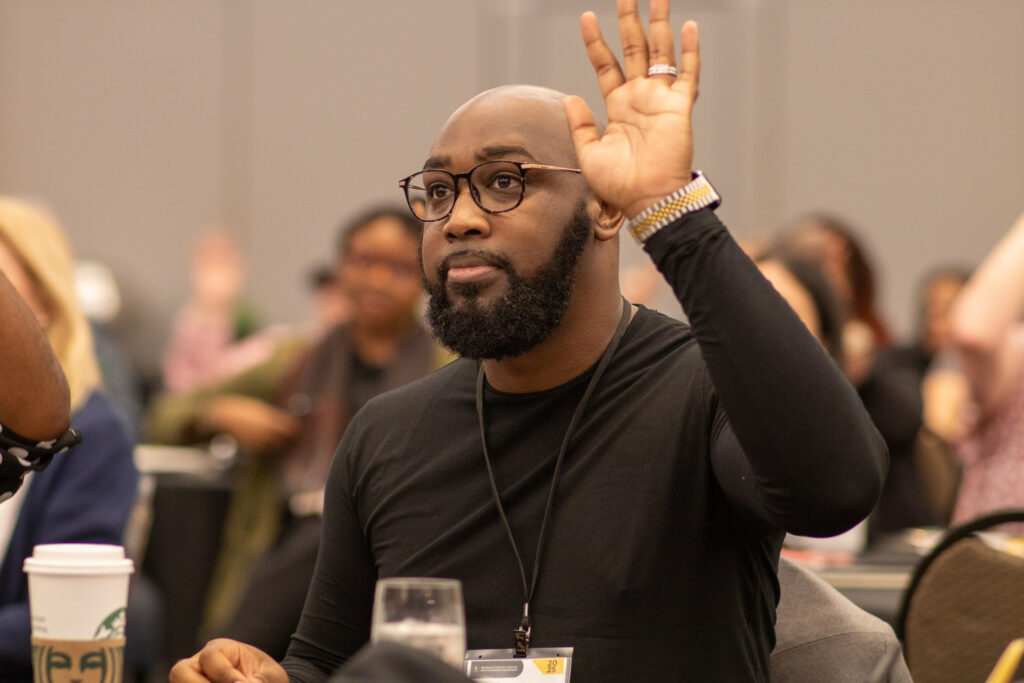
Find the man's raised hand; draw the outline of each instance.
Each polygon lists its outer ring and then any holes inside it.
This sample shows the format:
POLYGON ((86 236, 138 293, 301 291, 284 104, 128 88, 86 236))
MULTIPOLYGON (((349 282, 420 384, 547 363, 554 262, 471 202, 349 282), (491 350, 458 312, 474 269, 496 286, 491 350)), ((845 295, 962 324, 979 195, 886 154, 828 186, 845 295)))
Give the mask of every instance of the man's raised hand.
POLYGON ((618 19, 624 66, 620 64, 602 36, 595 14, 588 12, 581 16, 582 37, 606 105, 608 127, 600 137, 594 117, 584 100, 575 96, 566 97, 564 105, 580 166, 587 181, 598 197, 632 217, 690 182, 693 146, 691 112, 698 90, 700 63, 697 24, 687 21, 681 29, 681 52, 677 75, 648 75, 649 68, 655 65, 675 66, 673 34, 669 21, 669 0, 651 0, 649 38, 645 33, 635 0, 618 0, 618 19))

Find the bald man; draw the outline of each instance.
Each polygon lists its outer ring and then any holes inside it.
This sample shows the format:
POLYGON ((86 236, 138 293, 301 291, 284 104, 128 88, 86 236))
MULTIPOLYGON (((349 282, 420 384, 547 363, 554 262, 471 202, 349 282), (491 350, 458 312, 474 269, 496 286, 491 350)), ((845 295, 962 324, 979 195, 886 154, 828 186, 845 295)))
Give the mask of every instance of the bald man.
POLYGON ((508 657, 531 657, 538 648, 573 648, 572 677, 576 681, 767 680, 778 588, 776 569, 783 533, 831 535, 851 527, 873 508, 884 476, 886 454, 880 438, 838 369, 714 216, 717 194, 692 168, 691 107, 696 95, 699 66, 696 24, 684 24, 678 77, 666 0, 652 0, 649 41, 633 0, 619 0, 619 28, 626 62, 619 66, 590 12, 582 16, 582 34, 603 94, 610 124, 601 135, 584 101, 540 88, 517 86, 486 91, 456 110, 435 139, 422 170, 401 181, 414 212, 425 222, 421 262, 430 298, 428 316, 437 337, 463 358, 417 383, 373 401, 355 418, 338 450, 329 480, 320 555, 304 612, 282 669, 255 650, 231 641, 216 642, 176 667, 174 681, 233 680, 256 673, 271 680, 321 681, 368 641, 375 580, 390 576, 454 577, 463 581, 469 649, 508 648, 508 657), (691 327, 622 300, 617 281, 620 231, 640 239, 692 319, 691 327))

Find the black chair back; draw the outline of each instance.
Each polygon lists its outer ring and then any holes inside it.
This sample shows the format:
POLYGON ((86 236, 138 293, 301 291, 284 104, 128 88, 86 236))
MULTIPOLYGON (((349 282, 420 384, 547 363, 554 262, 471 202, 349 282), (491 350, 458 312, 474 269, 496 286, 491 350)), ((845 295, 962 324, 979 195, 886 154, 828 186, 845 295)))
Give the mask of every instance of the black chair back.
POLYGON ((1024 591, 1024 559, 993 548, 977 537, 977 533, 1006 524, 1024 522, 1024 508, 995 512, 949 530, 943 538, 917 566, 906 591, 895 624, 896 633, 903 643, 904 654, 914 680, 919 682, 962 680, 984 680, 1009 642, 1024 634, 1024 610, 1019 609, 1019 600, 1024 591))

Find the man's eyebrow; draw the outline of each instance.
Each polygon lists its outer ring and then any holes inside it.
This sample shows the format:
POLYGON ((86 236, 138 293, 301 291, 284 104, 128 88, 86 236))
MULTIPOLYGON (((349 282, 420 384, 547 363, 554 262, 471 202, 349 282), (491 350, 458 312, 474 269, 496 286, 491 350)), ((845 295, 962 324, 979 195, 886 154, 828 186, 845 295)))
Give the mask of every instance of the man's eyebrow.
POLYGON ((503 146, 493 146, 483 148, 477 155, 478 159, 484 160, 514 156, 523 157, 531 161, 535 161, 534 157, 523 147, 514 145, 505 145, 503 146))
POLYGON ((422 170, 443 168, 450 163, 450 157, 444 156, 432 156, 425 161, 422 168, 422 170))
MULTIPOLYGON (((485 161, 495 159, 506 158, 510 156, 514 156, 526 159, 530 161, 535 161, 534 157, 522 146, 514 145, 499 145, 486 147, 480 150, 476 155, 478 161, 485 161)), ((437 169, 444 168, 451 163, 451 157, 442 155, 429 157, 424 163, 422 169, 437 169)))

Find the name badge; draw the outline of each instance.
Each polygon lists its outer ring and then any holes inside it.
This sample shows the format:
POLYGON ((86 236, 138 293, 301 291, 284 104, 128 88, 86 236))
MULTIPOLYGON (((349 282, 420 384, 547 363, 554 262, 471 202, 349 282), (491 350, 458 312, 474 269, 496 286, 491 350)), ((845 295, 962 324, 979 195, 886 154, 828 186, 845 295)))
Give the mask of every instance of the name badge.
POLYGON ((513 681, 520 683, 569 683, 572 662, 573 648, 531 648, 526 657, 513 657, 514 651, 510 649, 470 650, 466 652, 465 673, 470 679, 484 683, 509 683, 513 681))

